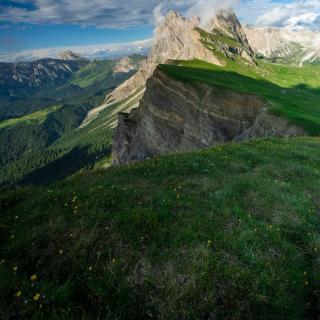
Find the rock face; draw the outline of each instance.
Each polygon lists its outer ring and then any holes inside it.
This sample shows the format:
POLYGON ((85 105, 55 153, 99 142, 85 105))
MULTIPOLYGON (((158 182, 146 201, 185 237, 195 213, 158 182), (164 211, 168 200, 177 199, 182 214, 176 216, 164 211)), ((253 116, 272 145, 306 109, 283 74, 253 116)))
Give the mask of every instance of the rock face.
POLYGON ((129 114, 120 114, 118 124, 113 143, 113 165, 124 164, 174 152, 199 149, 217 145, 230 141, 248 139, 252 137, 298 135, 304 133, 297 128, 288 125, 286 120, 277 118, 266 113, 266 102, 254 95, 238 93, 200 83, 195 87, 169 77, 157 68, 153 75, 148 79, 146 92, 138 107, 129 114))
POLYGON ((251 47, 255 52, 267 58, 283 58, 290 62, 294 62, 301 65, 307 62, 315 63, 316 62, 320 62, 320 33, 303 30, 304 31, 296 31, 280 28, 268 28, 248 27, 244 27, 244 31, 251 47))
POLYGON ((214 16, 210 23, 205 29, 210 32, 214 34, 221 34, 233 39, 242 46, 243 52, 237 53, 250 61, 253 61, 254 53, 248 41, 245 33, 235 13, 230 9, 221 11, 218 15, 214 16))

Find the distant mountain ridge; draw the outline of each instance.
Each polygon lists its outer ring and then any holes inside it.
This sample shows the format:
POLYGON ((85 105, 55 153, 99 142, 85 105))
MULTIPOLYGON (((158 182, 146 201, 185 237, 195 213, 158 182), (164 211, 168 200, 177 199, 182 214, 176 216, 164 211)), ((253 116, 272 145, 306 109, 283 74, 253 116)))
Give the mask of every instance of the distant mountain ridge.
POLYGON ((247 26, 244 29, 246 36, 250 45, 256 53, 266 58, 273 59, 280 59, 284 62, 294 63, 301 66, 306 63, 320 63, 320 32, 316 32, 305 30, 290 30, 283 28, 255 27, 247 26))
POLYGON ((138 55, 127 58, 108 60, 90 61, 77 54, 70 51, 60 52, 60 59, 42 59, 31 62, 5 63, 0 63, 0 119, 20 116, 26 114, 22 109, 27 109, 28 105, 31 112, 58 102, 69 94, 81 94, 83 90, 83 86, 88 87, 92 84, 96 83, 95 79, 102 84, 100 90, 106 90, 110 87, 108 83, 103 85, 104 77, 109 79, 116 86, 133 74, 133 72, 137 69, 141 59, 138 55), (84 77, 88 80, 84 83, 84 77), (88 78, 91 73, 92 79, 88 78), (74 79, 77 83, 72 83, 74 79))

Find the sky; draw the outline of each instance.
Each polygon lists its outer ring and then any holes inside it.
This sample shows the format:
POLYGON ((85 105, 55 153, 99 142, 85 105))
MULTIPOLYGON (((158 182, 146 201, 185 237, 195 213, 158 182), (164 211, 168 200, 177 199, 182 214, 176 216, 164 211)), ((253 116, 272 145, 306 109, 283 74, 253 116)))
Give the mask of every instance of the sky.
POLYGON ((197 15, 204 21, 212 16, 217 8, 230 6, 234 9, 242 23, 261 26, 282 27, 294 29, 307 29, 320 31, 320 0, 174 0, 130 0, 0 0, 0 61, 31 59, 36 55, 54 55, 58 52, 65 49, 77 51, 85 55, 90 55, 98 57, 108 54, 117 54, 124 51, 131 52, 145 52, 150 45, 155 25, 168 10, 175 9, 187 16, 197 15))

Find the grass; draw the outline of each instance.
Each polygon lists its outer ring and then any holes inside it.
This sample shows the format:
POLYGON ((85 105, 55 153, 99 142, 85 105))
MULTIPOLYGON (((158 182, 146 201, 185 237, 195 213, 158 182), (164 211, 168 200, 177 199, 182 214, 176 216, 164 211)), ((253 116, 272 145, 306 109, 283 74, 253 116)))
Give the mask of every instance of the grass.
POLYGON ((94 60, 84 67, 77 72, 76 73, 71 81, 72 84, 80 86, 81 88, 85 88, 90 86, 96 83, 104 80, 112 75, 115 62, 111 60, 94 60))
POLYGON ((45 188, 27 188, 0 194, 0 318, 65 319, 279 319, 303 320, 316 318, 319 314, 319 264, 320 236, 319 232, 320 138, 301 138, 291 140, 267 139, 238 144, 231 144, 203 151, 169 156, 127 166, 89 172, 45 188))
POLYGON ((55 105, 41 110, 21 117, 5 120, 0 122, 0 129, 2 129, 15 126, 19 124, 27 124, 41 123, 46 119, 49 114, 54 112, 61 108, 61 105, 55 105))
POLYGON ((320 107, 319 103, 320 95, 320 85, 318 80, 320 76, 320 67, 316 66, 297 67, 272 64, 261 62, 257 65, 251 64, 245 64, 236 59, 235 61, 229 61, 226 66, 221 67, 197 60, 187 61, 177 61, 176 65, 172 64, 168 65, 160 65, 160 69, 164 71, 173 78, 190 83, 201 82, 231 89, 239 92, 256 94, 262 97, 268 102, 271 112, 286 118, 292 123, 300 126, 311 135, 320 135, 320 107))

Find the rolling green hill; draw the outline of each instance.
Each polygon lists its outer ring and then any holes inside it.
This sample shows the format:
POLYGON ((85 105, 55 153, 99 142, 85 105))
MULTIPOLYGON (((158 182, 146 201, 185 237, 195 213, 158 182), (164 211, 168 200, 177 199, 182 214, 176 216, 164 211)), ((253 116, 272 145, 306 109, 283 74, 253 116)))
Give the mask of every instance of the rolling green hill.
POLYGON ((17 318, 48 319, 246 319, 284 319, 299 320, 316 319, 320 311, 319 280, 319 261, 320 239, 319 231, 320 143, 319 138, 300 138, 291 140, 268 139, 228 145, 199 152, 168 156, 116 169, 101 169, 88 172, 46 188, 29 188, 0 194, 1 223, 0 228, 0 317, 4 319, 17 318))

